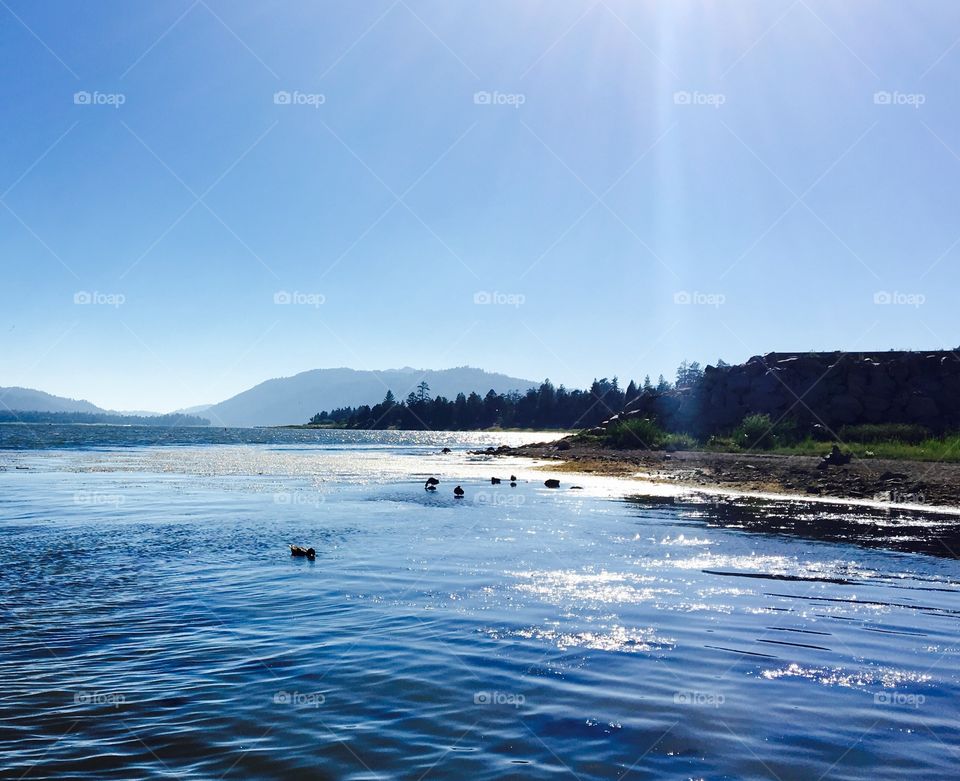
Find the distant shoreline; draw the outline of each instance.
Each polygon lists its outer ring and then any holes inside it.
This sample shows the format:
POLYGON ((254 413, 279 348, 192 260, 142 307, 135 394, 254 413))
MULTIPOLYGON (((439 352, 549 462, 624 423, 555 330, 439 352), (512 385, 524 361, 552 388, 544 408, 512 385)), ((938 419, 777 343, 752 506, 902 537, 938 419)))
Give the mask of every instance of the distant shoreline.
POLYGON ((426 433, 443 434, 485 433, 534 433, 538 432, 551 433, 576 434, 575 430, 537 427, 533 428, 499 428, 495 427, 482 429, 397 429, 393 428, 382 429, 353 428, 332 424, 286 424, 284 425, 272 426, 268 428, 291 429, 309 429, 355 431, 422 431, 426 433))

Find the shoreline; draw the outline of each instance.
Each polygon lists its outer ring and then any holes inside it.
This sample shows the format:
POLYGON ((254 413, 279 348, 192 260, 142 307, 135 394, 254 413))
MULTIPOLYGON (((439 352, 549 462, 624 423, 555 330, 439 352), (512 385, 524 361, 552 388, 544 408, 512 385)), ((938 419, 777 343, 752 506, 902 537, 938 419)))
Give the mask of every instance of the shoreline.
POLYGON ((544 462, 535 468, 541 471, 615 477, 703 492, 867 504, 881 508, 960 512, 960 464, 886 459, 855 459, 848 465, 818 469, 820 457, 761 453, 735 453, 688 451, 615 450, 561 440, 502 449, 491 455, 532 458, 544 462))

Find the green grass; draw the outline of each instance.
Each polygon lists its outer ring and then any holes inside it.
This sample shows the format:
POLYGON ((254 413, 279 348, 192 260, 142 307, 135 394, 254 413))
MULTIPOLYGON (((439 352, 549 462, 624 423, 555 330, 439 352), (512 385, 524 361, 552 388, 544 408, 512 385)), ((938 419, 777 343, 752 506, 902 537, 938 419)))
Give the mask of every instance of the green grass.
MULTIPOLYGON (((960 463, 960 433, 939 438, 931 437, 919 442, 911 443, 894 440, 886 441, 862 442, 842 441, 836 442, 844 452, 850 452, 857 458, 864 459, 877 458, 960 463)), ((764 452, 783 455, 826 456, 833 444, 833 440, 824 441, 808 437, 798 442, 781 444, 769 448, 752 450, 741 447, 728 437, 712 437, 706 444, 689 449, 701 449, 712 452, 764 452)))
MULTIPOLYGON (((931 437, 919 442, 911 443, 894 440, 869 442, 870 443, 846 442, 840 443, 841 449, 852 453, 857 458, 878 458, 946 462, 960 462, 960 433, 938 438, 931 437)), ((794 444, 775 447, 768 452, 789 455, 826 455, 832 443, 807 438, 794 444)))
POLYGON ((747 415, 738 427, 728 436, 713 436, 703 445, 703 449, 716 452, 753 452, 762 451, 787 455, 823 456, 835 442, 845 451, 850 451, 856 458, 880 458, 948 462, 960 462, 960 432, 940 437, 932 436, 930 431, 922 426, 910 424, 866 424, 841 427, 836 437, 825 436, 800 438, 797 423, 790 421, 783 421, 774 425, 767 414, 747 415))
POLYGON ((838 433, 838 437, 841 441, 851 443, 868 443, 899 442, 908 444, 917 445, 932 439, 931 432, 923 426, 912 424, 864 424, 852 426, 842 426, 838 433))
POLYGON ((611 426, 602 434, 598 436, 599 442, 609 447, 619 449, 661 449, 667 442, 668 434, 649 419, 636 418, 631 420, 619 422, 611 426))
MULTIPOLYGON (((581 433, 577 438, 586 444, 593 443, 615 449, 688 450, 741 453, 764 452, 785 455, 826 456, 835 439, 797 438, 795 424, 777 425, 771 433, 769 417, 763 415, 753 415, 747 417, 730 436, 712 436, 705 442, 683 433, 666 432, 650 419, 635 419, 618 423, 599 435, 581 433)), ((858 459, 878 458, 960 463, 960 432, 935 438, 923 427, 898 424, 871 424, 841 428, 836 442, 844 452, 850 452, 858 459)))
POLYGON ((595 435, 584 432, 577 435, 577 439, 588 444, 592 443, 616 449, 653 450, 665 450, 670 451, 699 449, 699 442, 689 434, 666 432, 650 419, 633 419, 620 422, 610 427, 603 434, 595 435))
POLYGON ((786 445, 797 440, 796 424, 792 421, 785 420, 774 423, 769 414, 748 414, 733 432, 730 438, 733 444, 744 449, 751 450, 761 449, 766 450, 786 445))
POLYGON ((663 448, 668 451, 689 450, 701 449, 699 443, 693 436, 683 433, 668 433, 663 443, 663 448))

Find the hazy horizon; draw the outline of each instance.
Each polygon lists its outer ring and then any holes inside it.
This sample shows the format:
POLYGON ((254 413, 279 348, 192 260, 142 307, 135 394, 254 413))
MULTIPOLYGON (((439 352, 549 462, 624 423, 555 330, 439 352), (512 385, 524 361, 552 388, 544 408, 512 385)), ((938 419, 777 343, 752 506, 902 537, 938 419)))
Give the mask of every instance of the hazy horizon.
MULTIPOLYGON (((110 412, 132 414, 146 413, 151 414, 165 414, 185 411, 201 407, 210 407, 272 380, 284 380, 315 371, 355 371, 360 372, 369 371, 377 375, 382 375, 400 372, 408 372, 418 375, 462 369, 477 369, 488 374, 501 375, 526 382, 540 383, 551 378, 533 378, 515 377, 502 372, 490 371, 482 368, 464 365, 456 367, 446 367, 435 369, 407 366, 367 370, 344 366, 316 367, 290 375, 267 377, 254 381, 252 385, 240 388, 223 398, 184 407, 165 409, 150 409, 146 408, 126 409, 111 408, 99 403, 97 399, 84 398, 51 392, 43 388, 29 388, 22 386, 0 386, 0 390, 7 388, 20 388, 39 391, 55 396, 80 401, 86 401, 110 412)), ((384 395, 388 389, 398 395, 407 392, 412 388, 392 388, 386 381, 384 385, 384 395)), ((626 380, 622 383, 625 387, 630 380, 626 380)), ((379 397, 370 401, 378 401, 379 397)))
POLYGON ((140 6, 112 0, 92 7, 7 0, 0 5, 2 55, 9 77, 0 85, 6 132, 0 160, 0 231, 6 276, 0 344, 0 385, 33 388, 119 410, 174 410, 223 400, 262 381, 329 365, 371 370, 406 365, 440 369, 465 364, 522 378, 584 388, 595 377, 672 376, 681 360, 738 362, 767 351, 955 348, 958 234, 952 207, 960 195, 960 145, 955 88, 960 62, 960 7, 945 1, 925 3, 922 12, 888 0, 852 8, 815 0, 742 3, 734 8, 708 2, 635 5, 624 0, 452 6, 425 0, 384 0, 358 6, 178 0, 140 6))

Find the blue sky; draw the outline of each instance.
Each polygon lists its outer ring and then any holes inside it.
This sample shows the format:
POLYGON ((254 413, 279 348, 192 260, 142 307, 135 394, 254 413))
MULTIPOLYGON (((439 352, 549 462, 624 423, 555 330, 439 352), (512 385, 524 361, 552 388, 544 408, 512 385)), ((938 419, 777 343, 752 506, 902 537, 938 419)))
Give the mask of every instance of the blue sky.
POLYGON ((148 3, 3 0, 0 4, 0 112, 0 256, 3 266, 0 320, 0 384, 35 387, 113 408, 166 410, 225 398, 265 379, 329 365, 362 368, 474 366, 578 387, 599 376, 671 375, 681 359, 738 361, 769 350, 956 348, 960 183, 960 7, 954 2, 629 2, 625 0, 284 2, 169 1, 148 3))

